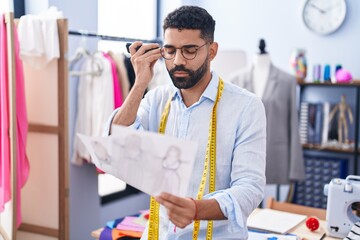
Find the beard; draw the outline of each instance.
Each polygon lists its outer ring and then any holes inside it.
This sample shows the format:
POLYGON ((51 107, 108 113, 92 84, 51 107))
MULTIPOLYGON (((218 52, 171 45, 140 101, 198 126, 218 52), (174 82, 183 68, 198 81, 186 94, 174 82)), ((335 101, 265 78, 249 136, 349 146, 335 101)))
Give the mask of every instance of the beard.
POLYGON ((207 71, 209 64, 209 60, 208 62, 209 57, 207 57, 203 64, 196 70, 195 71, 188 69, 187 69, 182 65, 177 66, 172 69, 171 70, 167 69, 170 76, 175 87, 179 89, 188 89, 193 87, 194 86, 203 78, 207 71), (187 72, 189 76, 187 77, 175 77, 174 74, 176 71, 180 71, 187 72))

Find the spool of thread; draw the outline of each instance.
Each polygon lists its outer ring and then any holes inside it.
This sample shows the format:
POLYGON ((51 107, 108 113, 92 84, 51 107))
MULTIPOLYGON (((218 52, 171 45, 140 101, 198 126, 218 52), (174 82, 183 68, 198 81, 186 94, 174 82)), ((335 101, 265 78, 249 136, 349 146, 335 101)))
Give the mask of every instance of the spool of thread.
POLYGON ((330 69, 330 65, 326 64, 328 65, 325 65, 324 70, 324 78, 323 76, 324 82, 331 82, 331 77, 330 72, 331 74, 330 69))
POLYGON ((342 65, 338 64, 339 65, 336 65, 335 70, 335 74, 336 76, 336 72, 340 69, 342 69, 342 65))
POLYGON ((315 65, 314 64, 313 71, 313 82, 320 82, 321 76, 321 65, 319 64, 315 65))

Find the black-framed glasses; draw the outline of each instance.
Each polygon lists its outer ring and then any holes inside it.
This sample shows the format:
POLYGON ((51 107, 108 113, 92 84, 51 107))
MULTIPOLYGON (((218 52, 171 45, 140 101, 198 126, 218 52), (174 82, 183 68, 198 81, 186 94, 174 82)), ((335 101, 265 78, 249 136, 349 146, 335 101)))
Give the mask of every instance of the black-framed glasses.
POLYGON ((181 53, 184 58, 188 60, 193 60, 197 55, 198 50, 209 43, 210 42, 207 42, 200 46, 192 45, 187 45, 180 48, 176 48, 172 46, 165 46, 161 48, 161 54, 164 59, 169 60, 173 59, 175 57, 177 50, 177 49, 181 50, 181 53))

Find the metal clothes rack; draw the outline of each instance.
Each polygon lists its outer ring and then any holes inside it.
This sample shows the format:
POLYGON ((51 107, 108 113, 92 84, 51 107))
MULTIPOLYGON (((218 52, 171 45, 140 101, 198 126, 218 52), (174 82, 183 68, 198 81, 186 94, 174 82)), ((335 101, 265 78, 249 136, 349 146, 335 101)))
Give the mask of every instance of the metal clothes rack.
POLYGON ((94 37, 99 38, 103 40, 117 41, 128 42, 141 41, 145 43, 157 43, 162 44, 162 41, 159 39, 151 39, 153 40, 145 39, 141 39, 129 38, 113 36, 103 35, 82 30, 74 31, 75 30, 70 30, 68 31, 69 35, 76 35, 86 37, 94 37))

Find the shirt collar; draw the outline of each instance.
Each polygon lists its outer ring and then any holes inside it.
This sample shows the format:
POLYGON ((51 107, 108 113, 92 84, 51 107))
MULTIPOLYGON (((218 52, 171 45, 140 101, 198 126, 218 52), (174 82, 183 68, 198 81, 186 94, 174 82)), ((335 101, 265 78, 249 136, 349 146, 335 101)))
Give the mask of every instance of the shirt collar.
MULTIPOLYGON (((219 81, 218 80, 219 78, 215 71, 211 71, 212 78, 211 79, 208 85, 200 98, 199 102, 205 98, 215 101, 216 100, 218 84, 219 81)), ((174 91, 173 101, 177 96, 177 98, 182 99, 182 97, 179 89, 174 86, 173 85, 174 91)))

